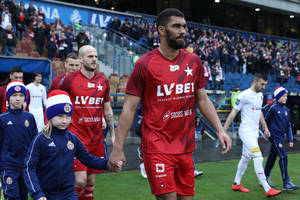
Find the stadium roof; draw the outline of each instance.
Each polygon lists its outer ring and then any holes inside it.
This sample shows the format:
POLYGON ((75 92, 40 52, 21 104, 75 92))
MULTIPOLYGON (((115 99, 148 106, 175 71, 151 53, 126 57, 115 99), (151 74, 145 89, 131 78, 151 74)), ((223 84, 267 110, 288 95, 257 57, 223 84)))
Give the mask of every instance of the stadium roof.
POLYGON ((237 4, 244 5, 255 8, 258 7, 262 8, 260 9, 265 9, 271 11, 283 13, 289 15, 296 14, 300 15, 300 0, 224 0, 224 2, 229 2, 233 4, 237 4))

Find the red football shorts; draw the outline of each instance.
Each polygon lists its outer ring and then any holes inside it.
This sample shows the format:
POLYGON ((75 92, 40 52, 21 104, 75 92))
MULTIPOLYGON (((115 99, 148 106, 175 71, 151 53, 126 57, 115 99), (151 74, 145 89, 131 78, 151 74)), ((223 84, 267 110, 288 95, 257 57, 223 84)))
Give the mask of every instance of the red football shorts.
POLYGON ((194 181, 194 169, 192 157, 192 153, 178 154, 153 154, 143 153, 143 158, 146 171, 149 183, 151 187, 152 194, 159 195, 168 193, 175 192, 180 195, 187 196, 192 196, 195 194, 194 181))
MULTIPOLYGON (((94 174, 104 172, 104 170, 99 170, 91 168, 89 168, 83 164, 76 158, 74 158, 73 166, 73 170, 76 172, 77 171, 87 171, 87 174, 94 174)), ((104 150, 104 145, 85 145, 84 147, 86 148, 89 153, 97 157, 106 157, 105 148, 104 150)))

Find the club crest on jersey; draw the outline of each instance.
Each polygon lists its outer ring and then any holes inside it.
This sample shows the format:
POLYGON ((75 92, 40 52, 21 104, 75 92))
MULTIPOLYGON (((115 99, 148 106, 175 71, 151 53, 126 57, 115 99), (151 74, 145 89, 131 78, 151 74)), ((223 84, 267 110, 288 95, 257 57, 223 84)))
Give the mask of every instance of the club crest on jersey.
POLYGON ((192 75, 191 76, 193 75, 192 72, 194 70, 190 69, 190 68, 188 64, 187 63, 186 69, 184 71, 186 72, 186 76, 192 75))
POLYGON ((171 73, 172 72, 180 70, 179 69, 179 65, 169 65, 171 73))
POLYGON ((16 92, 22 91, 21 90, 20 86, 16 85, 18 86, 14 86, 16 87, 14 88, 16 92))
POLYGON ((69 150, 73 150, 74 148, 74 144, 70 141, 67 142, 67 147, 69 150))
POLYGON ((165 171, 165 165, 162 163, 157 163, 156 166, 156 172, 159 173, 164 173, 165 171))
POLYGON ((70 104, 66 104, 64 107, 64 111, 67 113, 70 113, 71 109, 71 108, 70 104))
POLYGON ((8 185, 12 184, 13 183, 13 179, 11 177, 7 177, 6 182, 8 185))
POLYGON ((27 120, 25 120, 24 125, 27 127, 29 127, 29 121, 27 120))
POLYGON ((95 83, 92 83, 88 82, 88 88, 94 88, 95 87, 95 83))

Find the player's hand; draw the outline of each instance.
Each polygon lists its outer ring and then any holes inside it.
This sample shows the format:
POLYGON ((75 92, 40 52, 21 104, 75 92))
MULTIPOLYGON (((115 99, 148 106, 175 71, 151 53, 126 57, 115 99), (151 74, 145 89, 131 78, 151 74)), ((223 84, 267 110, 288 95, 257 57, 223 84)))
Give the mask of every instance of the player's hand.
POLYGON ((47 200, 47 198, 45 197, 41 197, 37 200, 47 200))
POLYGON ((271 136, 271 135, 268 129, 265 129, 264 133, 267 139, 268 138, 271 136))
POLYGON ((107 124, 104 118, 102 118, 102 130, 106 129, 107 128, 107 124))
POLYGON ((293 142, 289 142, 289 147, 292 148, 293 148, 293 142))
POLYGON ((221 131, 223 132, 219 132, 218 137, 218 138, 223 149, 222 154, 226 154, 227 153, 231 150, 232 146, 232 141, 230 137, 224 132, 226 131, 221 131))
POLYGON ((112 164, 109 160, 107 166, 110 171, 115 172, 120 172, 122 169, 122 161, 119 161, 118 166, 117 167, 113 165, 113 162, 112 164))
POLYGON ((114 147, 112 152, 111 153, 109 157, 109 162, 112 168, 112 171, 121 171, 122 167, 125 166, 126 160, 126 159, 124 155, 123 150, 119 149, 117 149, 114 147))

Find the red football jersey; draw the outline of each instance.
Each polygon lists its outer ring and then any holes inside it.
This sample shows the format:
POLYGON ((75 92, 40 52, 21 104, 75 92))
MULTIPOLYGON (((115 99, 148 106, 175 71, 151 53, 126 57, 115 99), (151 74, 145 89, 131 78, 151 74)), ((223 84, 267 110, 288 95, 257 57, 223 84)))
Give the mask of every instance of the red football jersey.
POLYGON ((73 114, 71 123, 68 129, 72 132, 76 134, 82 142, 86 145, 92 145, 103 144, 104 138, 102 130, 103 103, 110 101, 110 94, 109 83, 106 77, 102 74, 96 73, 92 79, 89 79, 82 74, 81 71, 77 71, 71 73, 66 76, 60 88, 60 89, 65 91, 69 93, 73 106, 73 114))
POLYGON ((204 70, 202 66, 200 58, 195 54, 190 53, 185 50, 180 50, 179 54, 175 59, 171 60, 167 59, 156 49, 142 56, 136 63, 133 71, 127 84, 126 93, 137 96, 142 98, 143 117, 142 134, 142 143, 143 151, 147 153, 157 153, 180 154, 194 151, 195 135, 195 94, 196 90, 205 87, 206 83, 204 76, 204 70))
POLYGON ((0 87, 0 99, 1 113, 5 112, 7 110, 8 106, 8 102, 6 100, 6 91, 7 85, 4 85, 0 87))
POLYGON ((64 80, 64 79, 66 76, 66 74, 63 74, 63 75, 56 77, 52 80, 51 85, 48 91, 49 94, 52 90, 60 89, 59 88, 60 86, 64 80))

